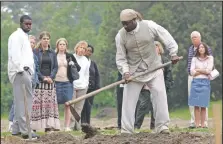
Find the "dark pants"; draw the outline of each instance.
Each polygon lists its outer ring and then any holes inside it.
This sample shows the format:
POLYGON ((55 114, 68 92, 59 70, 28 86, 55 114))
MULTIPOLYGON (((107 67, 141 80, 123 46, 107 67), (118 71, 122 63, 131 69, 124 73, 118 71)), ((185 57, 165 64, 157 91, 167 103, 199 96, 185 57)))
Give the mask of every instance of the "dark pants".
POLYGON ((14 103, 12 102, 11 108, 9 114, 8 120, 12 122, 13 122, 14 114, 14 103))
POLYGON ((117 87, 117 92, 116 90, 117 94, 117 106, 118 120, 117 119, 118 128, 121 129, 121 122, 122 108, 123 94, 123 89, 125 88, 118 86, 117 87))
MULTIPOLYGON (((90 97, 86 99, 85 98, 85 102, 81 113, 81 123, 86 123, 90 124, 91 109, 93 104, 94 96, 90 97)), ((95 90, 91 89, 88 89, 87 93, 89 93, 95 90)))
POLYGON ((153 115, 153 108, 152 103, 150 97, 150 91, 148 90, 142 89, 140 94, 135 113, 135 122, 134 127, 138 129, 140 129, 143 122, 144 118, 147 113, 151 112, 151 116, 150 129, 154 129, 155 125, 155 119, 153 115))

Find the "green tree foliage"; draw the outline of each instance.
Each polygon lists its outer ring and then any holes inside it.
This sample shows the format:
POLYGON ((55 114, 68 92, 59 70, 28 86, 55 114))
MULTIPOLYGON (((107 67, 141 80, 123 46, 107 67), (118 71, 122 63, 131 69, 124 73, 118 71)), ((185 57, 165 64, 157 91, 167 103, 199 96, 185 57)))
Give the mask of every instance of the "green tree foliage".
MULTIPOLYGON (((142 14, 144 19, 150 20, 154 21, 168 30, 177 42, 179 46, 179 56, 183 56, 185 58, 177 64, 173 66, 174 86, 168 98, 170 109, 179 107, 187 104, 187 49, 191 44, 190 35, 192 31, 196 30, 201 32, 202 40, 211 47, 215 58, 215 66, 222 74, 222 9, 221 2, 3 2, 1 8, 1 74, 1 98, 2 102, 1 107, 1 112, 8 111, 12 97, 12 87, 8 80, 7 71, 7 43, 9 35, 19 26, 19 18, 22 14, 27 13, 33 18, 33 28, 30 34, 32 34, 38 37, 40 32, 45 30, 50 32, 51 36, 51 44, 54 49, 57 38, 63 37, 67 39, 69 44, 69 51, 73 53, 73 49, 76 43, 81 40, 85 40, 95 47, 95 52, 92 58, 97 63, 101 77, 101 85, 102 87, 114 82, 117 80, 117 70, 115 60, 116 49, 115 44, 115 37, 118 31, 122 26, 120 22, 119 15, 121 11, 126 8, 132 8, 138 11, 142 14)), ((98 94, 95 98, 95 107, 111 106, 115 106, 115 88, 98 94)), ((212 88, 212 100, 222 99, 222 75, 218 78, 211 82, 212 88)))

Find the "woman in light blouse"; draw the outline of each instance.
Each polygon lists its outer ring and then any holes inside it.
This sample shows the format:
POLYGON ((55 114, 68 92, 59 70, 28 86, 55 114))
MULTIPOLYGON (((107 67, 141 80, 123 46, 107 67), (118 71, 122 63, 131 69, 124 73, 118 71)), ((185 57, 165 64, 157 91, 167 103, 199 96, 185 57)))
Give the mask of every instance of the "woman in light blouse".
POLYGON ((190 96, 188 102, 189 102, 189 106, 194 106, 195 119, 195 123, 196 127, 200 127, 199 125, 201 122, 201 127, 204 128, 205 128, 204 121, 205 121, 206 113, 206 108, 208 107, 210 100, 210 88, 211 90, 209 76, 213 68, 214 63, 213 56, 210 56, 208 52, 208 48, 206 44, 202 42, 198 47, 196 52, 195 57, 192 58, 192 61, 190 71, 193 77, 193 80, 191 86, 190 96))
MULTIPOLYGON (((58 104, 65 104, 67 101, 72 100, 73 94, 73 83, 74 79, 72 78, 70 69, 73 62, 77 69, 77 71, 80 71, 80 66, 78 65, 76 60, 74 56, 68 52, 67 47, 68 49, 68 43, 66 39, 65 38, 61 38, 57 40, 56 45, 56 52, 58 64, 58 70, 55 78, 56 90, 57 96, 57 100, 58 104)), ((70 127, 69 129, 70 121, 70 106, 67 106, 65 105, 64 113, 65 119, 65 131, 71 131, 70 127)))

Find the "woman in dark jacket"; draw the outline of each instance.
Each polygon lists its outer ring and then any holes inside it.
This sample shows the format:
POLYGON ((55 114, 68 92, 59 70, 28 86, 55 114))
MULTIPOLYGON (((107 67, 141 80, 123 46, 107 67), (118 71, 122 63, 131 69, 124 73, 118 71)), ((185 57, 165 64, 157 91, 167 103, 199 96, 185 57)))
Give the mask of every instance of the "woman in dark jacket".
MULTIPOLYGON (((58 70, 55 78, 56 90, 57 96, 57 100, 58 104, 65 104, 66 101, 72 100, 73 94, 73 81, 76 80, 73 76, 72 78, 71 66, 75 66, 72 68, 76 68, 76 76, 77 74, 78 76, 78 71, 80 71, 80 66, 78 65, 76 60, 75 57, 67 52, 68 43, 66 39, 65 38, 61 38, 57 40, 56 45, 56 52, 58 64, 58 70)), ((69 129, 71 115, 70 110, 70 106, 67 106, 65 105, 65 129, 63 130, 67 131, 71 131, 70 127, 69 129)), ((75 77, 77 78, 79 76, 75 77)))
POLYGON ((34 91, 33 102, 31 118, 32 119, 31 128, 35 130, 44 128, 46 132, 60 129, 60 125, 58 107, 56 94, 54 86, 54 80, 58 69, 58 65, 56 55, 53 49, 51 49, 49 44, 50 40, 50 34, 45 31, 40 34, 39 38, 40 42, 37 45, 36 49, 34 49, 34 54, 38 57, 39 69, 38 76, 39 82, 40 83, 36 85, 36 87, 34 91))
MULTIPOLYGON (((90 59, 90 56, 93 54, 94 50, 93 46, 89 45, 88 44, 88 48, 87 51, 85 55, 88 59, 90 64, 89 73, 90 73, 88 89, 87 93, 89 93, 96 90, 100 88, 100 77, 98 69, 96 63, 90 59)), ((81 113, 81 123, 86 123, 90 124, 91 106, 92 108, 94 96, 93 96, 91 97, 90 97, 86 99, 85 100, 85 101, 82 112, 81 113)))

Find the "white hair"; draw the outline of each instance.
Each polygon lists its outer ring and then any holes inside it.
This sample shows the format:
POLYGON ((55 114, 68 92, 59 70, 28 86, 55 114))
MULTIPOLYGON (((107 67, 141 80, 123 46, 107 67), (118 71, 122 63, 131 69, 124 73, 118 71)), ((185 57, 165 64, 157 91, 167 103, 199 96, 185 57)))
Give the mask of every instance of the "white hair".
POLYGON ((193 31, 191 34, 191 38, 195 36, 197 36, 201 38, 201 36, 200 32, 196 31, 193 31))

